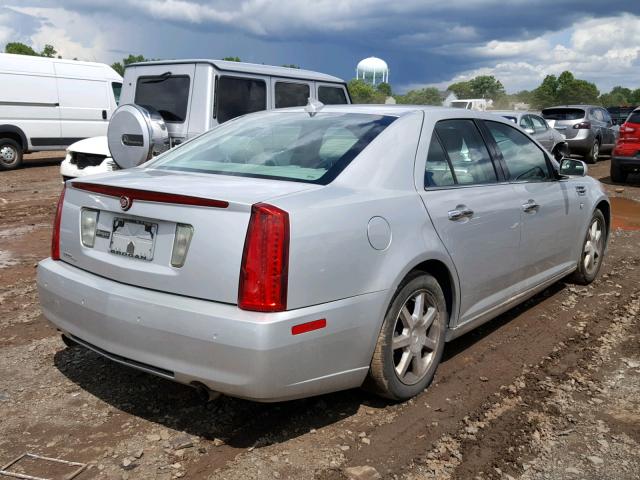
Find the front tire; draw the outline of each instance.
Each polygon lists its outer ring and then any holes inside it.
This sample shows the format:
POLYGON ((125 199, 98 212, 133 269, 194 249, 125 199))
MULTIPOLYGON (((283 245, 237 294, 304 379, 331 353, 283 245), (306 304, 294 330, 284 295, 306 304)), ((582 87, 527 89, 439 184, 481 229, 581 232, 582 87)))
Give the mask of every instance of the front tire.
POLYGON ((433 276, 421 272, 416 272, 408 277, 400 286, 393 299, 385 317, 371 362, 368 381, 369 388, 381 396, 397 401, 406 400, 420 393, 431 383, 443 353, 448 319, 445 298, 440 286, 433 276))
POLYGON ((15 140, 8 138, 0 138, 0 170, 12 170, 21 167, 23 154, 22 147, 15 140))
POLYGON ((572 280, 576 283, 583 285, 587 285, 593 282, 597 276, 603 260, 607 238, 607 234, 605 218, 601 211, 597 209, 594 213, 590 222, 584 239, 577 269, 572 276, 572 280))

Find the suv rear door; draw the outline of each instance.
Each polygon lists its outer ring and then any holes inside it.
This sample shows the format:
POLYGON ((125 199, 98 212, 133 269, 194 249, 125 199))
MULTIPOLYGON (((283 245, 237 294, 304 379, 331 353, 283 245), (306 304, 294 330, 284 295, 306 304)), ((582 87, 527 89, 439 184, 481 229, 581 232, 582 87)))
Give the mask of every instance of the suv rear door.
POLYGON ((187 137, 195 76, 195 64, 174 64, 170 65, 149 65, 129 67, 125 70, 124 84, 135 88, 123 88, 120 101, 120 105, 133 103, 157 110, 166 123, 169 134, 174 139, 187 137))
POLYGON ((493 162, 475 121, 471 119, 451 119, 437 122, 432 134, 423 135, 423 142, 431 142, 420 150, 424 152, 428 150, 423 181, 418 180, 420 194, 432 223, 455 265, 461 286, 459 324, 474 320, 513 297, 520 289, 519 283, 522 279, 519 252, 521 222, 520 203, 511 184, 502 182, 502 171, 493 162))
POLYGON ((587 112, 584 108, 564 107, 553 107, 542 110, 543 117, 547 120, 548 124, 564 135, 568 139, 572 139, 579 133, 580 129, 575 129, 572 127, 576 124, 586 121, 587 112))

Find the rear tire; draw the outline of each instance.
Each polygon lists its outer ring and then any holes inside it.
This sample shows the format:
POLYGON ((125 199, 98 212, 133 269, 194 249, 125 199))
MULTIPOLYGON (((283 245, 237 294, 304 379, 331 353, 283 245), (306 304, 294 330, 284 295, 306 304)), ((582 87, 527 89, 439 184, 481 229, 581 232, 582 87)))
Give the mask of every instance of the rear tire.
POLYGON ((599 158, 600 148, 600 144, 598 139, 596 139, 593 144, 590 150, 585 157, 585 161, 589 164, 596 164, 599 158))
POLYGON ((627 181, 628 172, 624 171, 620 165, 612 159, 610 167, 610 176, 612 181, 618 183, 623 183, 627 181))
POLYGON ((23 152, 21 145, 11 138, 0 138, 0 170, 11 170, 19 168, 22 164, 23 152))
POLYGON ((440 286, 433 276, 420 272, 415 272, 406 278, 398 289, 385 316, 372 359, 366 387, 381 396, 397 401, 406 400, 420 393, 431 383, 443 353, 448 322, 448 314, 444 295, 440 286))
POLYGON ((583 241, 577 270, 572 274, 571 279, 575 283, 583 285, 587 285, 593 282, 597 276, 603 260, 607 239, 606 221, 602 212, 598 209, 596 209, 589 224, 583 241))

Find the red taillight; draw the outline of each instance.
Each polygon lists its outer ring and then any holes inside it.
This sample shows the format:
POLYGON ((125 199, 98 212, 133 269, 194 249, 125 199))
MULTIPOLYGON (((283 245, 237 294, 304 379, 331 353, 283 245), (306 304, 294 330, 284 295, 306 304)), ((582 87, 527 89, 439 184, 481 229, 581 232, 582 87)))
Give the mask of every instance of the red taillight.
POLYGON ((257 204, 252 206, 252 210, 245 242, 240 275, 238 305, 241 309, 264 312, 286 311, 288 278, 289 236, 289 218, 288 213, 274 206, 266 204, 257 204))
POLYGON ((573 126, 574 129, 590 129, 591 127, 591 123, 587 121, 585 122, 583 122, 575 124, 573 126))
POLYGON ((57 207, 53 225, 51 245, 51 258, 54 260, 60 260, 60 229, 63 206, 66 188, 66 184, 64 185, 57 203, 57 207))

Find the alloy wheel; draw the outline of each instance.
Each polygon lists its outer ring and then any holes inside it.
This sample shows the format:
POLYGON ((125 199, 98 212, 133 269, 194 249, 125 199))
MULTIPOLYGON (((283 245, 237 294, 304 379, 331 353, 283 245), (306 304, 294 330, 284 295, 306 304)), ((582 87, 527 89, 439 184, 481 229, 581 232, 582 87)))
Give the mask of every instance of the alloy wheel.
POLYGON ((405 302, 398 315, 395 325, 392 340, 393 357, 395 373, 401 382, 407 385, 412 385, 420 381, 425 375, 433 361, 438 344, 438 334, 436 322, 438 315, 438 310, 426 290, 419 290, 411 295, 405 302))
POLYGON ((582 261, 585 272, 589 274, 593 273, 597 269, 603 253, 604 245, 603 227, 599 219, 595 218, 592 222, 587 233, 587 238, 584 245, 582 261))

